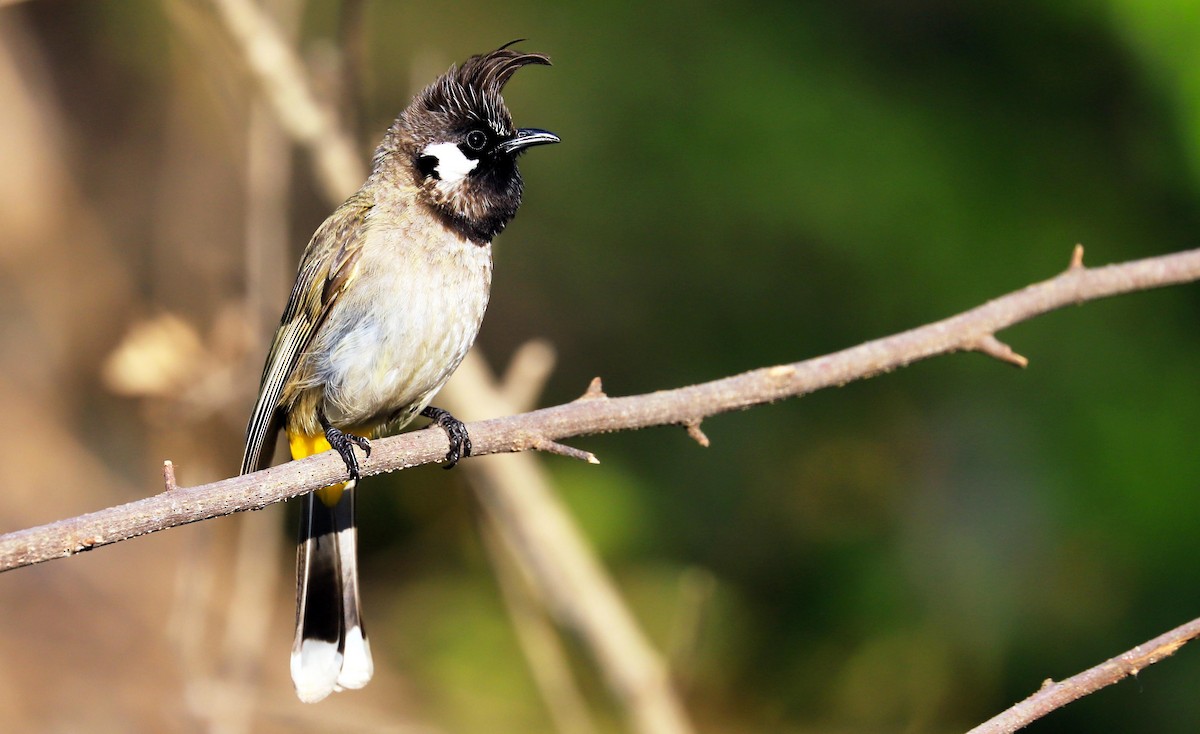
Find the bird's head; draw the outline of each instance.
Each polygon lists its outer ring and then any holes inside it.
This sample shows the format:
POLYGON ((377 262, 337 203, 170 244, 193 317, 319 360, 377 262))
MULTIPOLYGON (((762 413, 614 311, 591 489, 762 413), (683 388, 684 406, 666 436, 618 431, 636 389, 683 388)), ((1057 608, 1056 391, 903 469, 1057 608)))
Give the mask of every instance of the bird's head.
POLYGON ((422 202, 473 241, 485 243, 501 232, 514 215, 521 201, 522 181, 515 159, 531 146, 560 142, 556 135, 540 129, 516 128, 500 92, 518 68, 531 64, 550 65, 547 55, 520 52, 507 46, 469 58, 460 66, 454 67, 418 94, 393 125, 376 155, 376 168, 388 158, 410 169, 422 202))

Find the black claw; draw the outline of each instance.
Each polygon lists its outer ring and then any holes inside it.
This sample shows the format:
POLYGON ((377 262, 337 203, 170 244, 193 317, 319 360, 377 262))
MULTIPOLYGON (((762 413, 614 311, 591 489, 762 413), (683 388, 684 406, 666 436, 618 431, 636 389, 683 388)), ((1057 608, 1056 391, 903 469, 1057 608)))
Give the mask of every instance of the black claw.
POLYGON ((325 432, 325 436, 330 445, 341 457, 352 480, 357 480, 361 478, 359 463, 353 450, 353 446, 358 446, 368 458, 371 452, 371 448, 369 440, 361 436, 341 431, 331 425, 321 415, 321 422, 325 432))
POLYGON ((470 456, 472 449, 471 441, 465 424, 443 409, 432 407, 427 407, 422 410, 421 415, 430 419, 446 432, 450 448, 445 458, 446 462, 445 470, 453 468, 459 460, 470 456))
POLYGON ((370 457, 372 448, 370 442, 367 438, 354 434, 345 434, 347 438, 351 441, 363 451, 366 457, 370 457))

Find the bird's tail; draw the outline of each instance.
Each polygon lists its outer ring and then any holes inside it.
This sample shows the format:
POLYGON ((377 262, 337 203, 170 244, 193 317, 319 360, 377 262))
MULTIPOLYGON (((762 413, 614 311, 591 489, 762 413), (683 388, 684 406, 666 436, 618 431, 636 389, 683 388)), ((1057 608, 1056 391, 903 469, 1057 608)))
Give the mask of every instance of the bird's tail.
MULTIPOLYGON (((350 481, 309 494, 303 499, 297 559, 297 610, 296 631, 291 657, 291 673, 298 697, 305 702, 316 702, 338 690, 363 687, 373 675, 373 662, 361 617, 357 565, 354 482, 350 481)), ((292 445, 294 459, 299 447, 294 439, 292 445)))

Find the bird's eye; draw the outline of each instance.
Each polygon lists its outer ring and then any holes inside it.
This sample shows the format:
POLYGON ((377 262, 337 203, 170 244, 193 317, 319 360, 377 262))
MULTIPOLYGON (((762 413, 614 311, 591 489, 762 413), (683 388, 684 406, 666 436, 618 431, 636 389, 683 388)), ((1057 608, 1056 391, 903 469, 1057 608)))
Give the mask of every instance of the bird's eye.
POLYGON ((465 140, 467 147, 473 151, 478 152, 483 151, 486 146, 488 139, 487 135, 483 131, 475 129, 467 133, 465 140))

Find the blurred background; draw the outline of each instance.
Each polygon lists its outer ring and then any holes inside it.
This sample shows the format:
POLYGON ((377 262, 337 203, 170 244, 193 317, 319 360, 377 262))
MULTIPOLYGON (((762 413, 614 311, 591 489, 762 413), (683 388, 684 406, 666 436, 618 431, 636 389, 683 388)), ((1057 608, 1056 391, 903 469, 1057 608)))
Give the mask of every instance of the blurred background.
MULTIPOLYGON (((555 130, 564 143, 524 157, 526 204, 497 244, 495 289, 479 345, 498 371, 528 339, 547 339, 558 359, 539 405, 575 399, 598 374, 610 395, 634 394, 812 357, 938 319, 1063 270, 1077 241, 1091 266, 1195 247, 1200 219, 1200 7, 1161 0, 959 3, 918 1, 598 4, 271 1, 270 8, 295 38, 318 88, 360 138, 363 159, 410 96, 453 63, 518 37, 556 65, 521 72, 505 93, 518 124, 555 130)), ((1021 371, 973 353, 940 358, 865 382, 707 421, 708 450, 673 428, 574 440, 601 457, 599 468, 546 456, 557 489, 671 671, 698 732, 952 732, 977 724, 1031 692, 1200 615, 1200 506, 1198 289, 1182 286, 1051 313, 1000 335, 1032 363, 1021 371)), ((207 3, 190 0, 29 1, 0 6, 0 395, 10 439, 0 444, 0 532, 47 522, 161 492, 161 461, 174 459, 182 485, 234 475, 267 341, 307 238, 330 210, 306 156, 277 127, 207 3)), ((293 507, 210 521, 0 576, 0 720, 16 732, 302 731, 555 732, 508 618, 462 473, 427 467, 369 481, 361 501, 364 588, 379 676, 368 688, 309 707, 296 702, 286 673, 292 626, 293 507)), ((1052 715, 1029 730, 1194 732, 1200 719, 1200 652, 1186 647, 1174 658, 1052 715)), ((564 640, 596 732, 627 730, 582 645, 564 640)))

